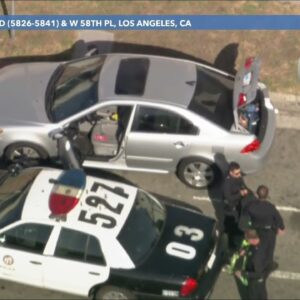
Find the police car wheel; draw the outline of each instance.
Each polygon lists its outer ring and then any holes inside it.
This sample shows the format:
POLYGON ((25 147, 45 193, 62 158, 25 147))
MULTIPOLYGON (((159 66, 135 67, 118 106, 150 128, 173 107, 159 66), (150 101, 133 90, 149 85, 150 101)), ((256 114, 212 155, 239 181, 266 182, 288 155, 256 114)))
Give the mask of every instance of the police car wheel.
POLYGON ((95 299, 98 300, 102 299, 105 300, 135 300, 136 298, 132 293, 125 289, 120 288, 112 286, 107 286, 98 290, 95 295, 95 299))

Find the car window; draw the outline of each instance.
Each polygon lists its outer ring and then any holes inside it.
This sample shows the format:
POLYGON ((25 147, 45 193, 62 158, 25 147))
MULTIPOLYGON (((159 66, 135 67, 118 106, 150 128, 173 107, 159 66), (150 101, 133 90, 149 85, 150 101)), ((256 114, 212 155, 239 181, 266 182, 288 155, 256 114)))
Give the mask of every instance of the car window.
POLYGON ((138 265, 151 253, 161 236, 165 222, 166 216, 166 212, 164 206, 155 198, 146 192, 138 189, 138 191, 135 202, 125 224, 119 234, 118 239, 134 263, 138 265))
POLYGON ((224 128, 229 130, 233 123, 233 110, 232 106, 233 92, 233 80, 226 76, 200 66, 197 69, 197 81, 194 94, 188 107, 188 109, 203 117, 216 124, 224 128))
POLYGON ((62 228, 57 244, 54 255, 58 257, 73 260, 92 263, 94 264, 105 265, 105 260, 98 240, 93 236, 78 231, 62 228))
POLYGON ((149 107, 141 106, 137 111, 133 124, 132 131, 139 132, 159 133, 176 134, 184 134, 193 135, 197 134, 198 130, 192 123, 173 112, 167 110, 149 107))
POLYGON ((118 95, 143 95, 146 83, 147 76, 150 63, 149 58, 128 58, 126 59, 122 59, 120 63, 119 68, 117 75, 115 89, 115 93, 118 95))
POLYGON ((0 242, 2 246, 19 250, 41 254, 42 254, 49 238, 52 230, 53 226, 40 224, 29 223, 23 224, 15 227, 6 231, 0 235, 0 242))
POLYGON ((59 66, 52 76, 46 91, 46 109, 49 119, 54 122, 58 122, 64 119, 74 115, 91 106, 98 102, 98 82, 101 70, 105 60, 105 56, 98 56, 85 59, 78 60, 59 66))
POLYGON ((3 228, 8 225, 20 220, 25 200, 27 196, 32 184, 34 180, 38 175, 42 169, 29 168, 22 171, 18 175, 13 176, 8 172, 1 177, 0 182, 0 228, 3 228))

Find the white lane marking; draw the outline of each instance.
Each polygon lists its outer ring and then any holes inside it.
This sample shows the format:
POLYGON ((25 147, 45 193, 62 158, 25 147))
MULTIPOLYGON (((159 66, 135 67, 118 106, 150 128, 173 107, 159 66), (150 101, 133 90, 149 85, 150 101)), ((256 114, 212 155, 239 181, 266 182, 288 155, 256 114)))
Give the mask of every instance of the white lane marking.
POLYGON ((298 208, 292 207, 280 206, 276 206, 278 210, 292 212, 300 213, 300 209, 298 208))
POLYGON ((193 199, 198 201, 202 201, 211 202, 211 201, 216 202, 221 202, 221 201, 220 199, 205 197, 193 196, 193 199))
MULTIPOLYGON (((300 208, 293 207, 289 206, 276 206, 278 210, 283 211, 289 212, 293 212, 300 213, 300 208)), ((209 202, 213 201, 214 202, 221 202, 221 200, 220 199, 216 199, 214 198, 210 199, 209 197, 205 197, 193 196, 193 199, 199 201, 204 201, 209 202)))
POLYGON ((295 280, 300 280, 300 273, 299 273, 284 271, 283 271, 278 270, 271 273, 270 277, 278 279, 282 279, 295 280))
MULTIPOLYGON (((300 280, 300 273, 291 272, 287 271, 282 271, 279 270, 272 272, 270 275, 271 278, 279 279, 296 280, 300 280)), ((222 270, 222 272, 228 273, 227 272, 227 271, 222 270)))

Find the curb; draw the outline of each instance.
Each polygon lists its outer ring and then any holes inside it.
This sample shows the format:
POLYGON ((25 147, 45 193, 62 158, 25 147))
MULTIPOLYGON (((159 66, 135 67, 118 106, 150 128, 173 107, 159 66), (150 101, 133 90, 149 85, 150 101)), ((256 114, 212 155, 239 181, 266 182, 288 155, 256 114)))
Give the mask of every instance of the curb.
POLYGON ((272 92, 270 92, 270 96, 271 102, 273 102, 274 104, 281 103, 286 103, 284 104, 288 103, 286 102, 296 104, 300 106, 300 95, 288 94, 272 92))

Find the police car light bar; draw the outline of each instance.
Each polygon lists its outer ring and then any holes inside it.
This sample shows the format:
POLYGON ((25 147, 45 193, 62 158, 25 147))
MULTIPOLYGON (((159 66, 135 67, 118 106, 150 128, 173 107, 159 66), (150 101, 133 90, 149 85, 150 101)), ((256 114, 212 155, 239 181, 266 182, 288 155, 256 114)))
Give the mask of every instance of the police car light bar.
POLYGON ((78 169, 73 169, 62 173, 59 177, 54 186, 51 192, 49 202, 49 209, 53 215, 64 215, 70 212, 79 202, 81 196, 84 190, 86 182, 86 178, 85 174, 82 170, 78 169))

